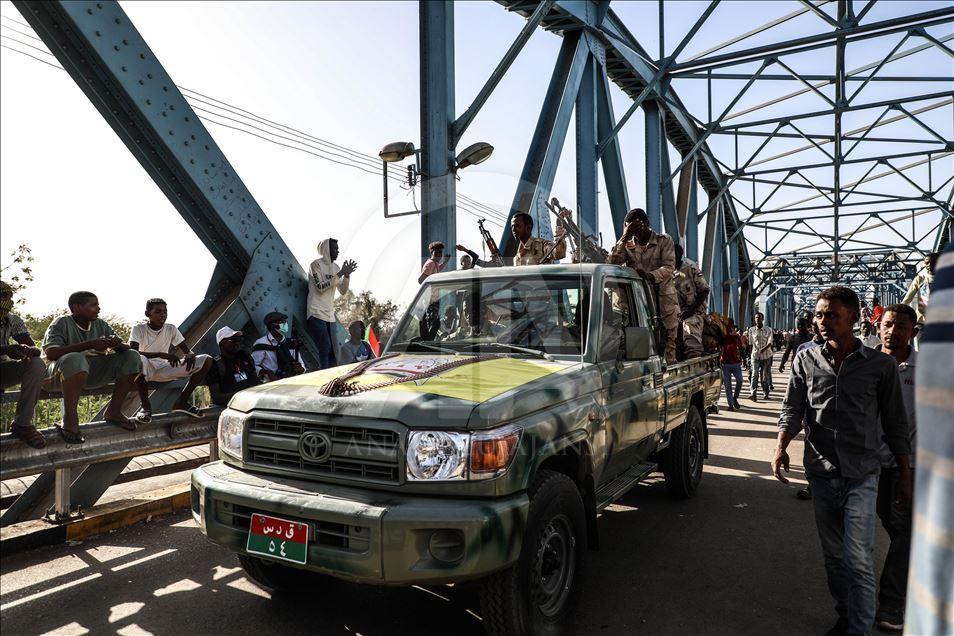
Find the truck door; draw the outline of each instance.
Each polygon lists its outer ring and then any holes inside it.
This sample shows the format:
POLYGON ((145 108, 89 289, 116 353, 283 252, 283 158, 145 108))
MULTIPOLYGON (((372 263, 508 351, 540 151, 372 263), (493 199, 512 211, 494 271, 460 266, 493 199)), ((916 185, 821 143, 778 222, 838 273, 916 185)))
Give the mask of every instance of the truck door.
POLYGON ((604 474, 608 480, 648 455, 655 430, 658 410, 652 367, 648 361, 626 361, 623 337, 625 328, 639 325, 633 286, 630 281, 607 279, 604 283, 601 302, 594 307, 601 311, 597 358, 603 382, 608 454, 607 469, 604 474))

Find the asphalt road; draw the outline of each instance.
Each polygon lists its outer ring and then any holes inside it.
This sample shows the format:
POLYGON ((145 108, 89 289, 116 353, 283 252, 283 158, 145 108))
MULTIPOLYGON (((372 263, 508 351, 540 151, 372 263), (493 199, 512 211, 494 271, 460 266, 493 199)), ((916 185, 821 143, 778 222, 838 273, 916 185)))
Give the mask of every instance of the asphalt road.
MULTIPOLYGON (((835 615, 827 587, 810 503, 797 500, 794 493, 803 483, 800 440, 791 445, 793 484, 784 487, 768 471, 781 392, 778 386, 771 400, 753 403, 743 398, 743 411, 710 416, 710 455, 698 496, 688 501, 669 500, 660 478, 641 484, 603 514, 599 522, 601 551, 590 553, 582 599, 571 634, 710 634, 714 635, 821 634, 834 623, 835 615)), ((0 620, 5 634, 257 634, 482 634, 476 587, 385 588, 330 581, 328 585, 301 595, 273 597, 247 580, 231 553, 204 540, 187 513, 140 524, 74 545, 52 546, 5 557, 0 564, 0 620)), ((884 536, 879 536, 878 560, 883 559, 884 536)))

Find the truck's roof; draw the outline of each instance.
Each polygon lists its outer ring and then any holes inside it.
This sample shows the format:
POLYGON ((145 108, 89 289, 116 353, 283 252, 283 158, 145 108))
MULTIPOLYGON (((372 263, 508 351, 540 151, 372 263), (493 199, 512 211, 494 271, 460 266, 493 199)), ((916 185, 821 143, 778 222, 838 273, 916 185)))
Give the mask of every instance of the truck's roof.
POLYGON ((596 263, 585 263, 579 264, 569 263, 561 264, 478 268, 441 273, 430 276, 426 281, 434 283, 464 279, 483 278, 494 278, 541 277, 546 276, 585 275, 589 276, 599 272, 620 276, 635 277, 635 271, 619 265, 596 263))

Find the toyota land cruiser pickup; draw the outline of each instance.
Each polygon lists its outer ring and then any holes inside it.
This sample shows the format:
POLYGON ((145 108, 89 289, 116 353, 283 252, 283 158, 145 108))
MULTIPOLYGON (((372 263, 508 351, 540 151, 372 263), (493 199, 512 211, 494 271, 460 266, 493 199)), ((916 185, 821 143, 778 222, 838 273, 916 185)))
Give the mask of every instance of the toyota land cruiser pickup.
POLYGON ((239 392, 219 418, 218 437, 219 460, 192 473, 192 511, 199 528, 213 542, 235 551, 251 579, 271 589, 299 586, 331 577, 376 584, 439 584, 479 579, 484 624, 490 633, 527 634, 559 632, 567 624, 580 592, 587 549, 597 547, 597 514, 649 474, 661 469, 671 495, 690 498, 698 489, 707 452, 706 414, 718 398, 722 379, 716 354, 668 365, 660 354, 664 337, 650 287, 633 270, 615 265, 583 264, 470 270, 431 276, 426 280, 379 358, 277 381, 239 392))

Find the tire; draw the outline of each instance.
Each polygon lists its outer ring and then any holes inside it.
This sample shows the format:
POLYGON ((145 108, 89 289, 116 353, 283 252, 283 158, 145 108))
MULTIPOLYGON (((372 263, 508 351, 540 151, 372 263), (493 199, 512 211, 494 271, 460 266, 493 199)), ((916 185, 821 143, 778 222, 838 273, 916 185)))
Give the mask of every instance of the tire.
POLYGON ((587 545, 585 512, 581 495, 573 481, 563 474, 544 470, 537 477, 531 490, 529 514, 520 556, 514 565, 481 581, 480 598, 485 629, 489 635, 525 636, 534 635, 556 636, 566 631, 581 593, 587 545))
POLYGON ((684 424, 673 431, 670 444, 664 452, 662 466, 668 492, 673 498, 687 499, 695 495, 702 477, 705 449, 704 433, 701 416, 696 406, 690 406, 684 424))
POLYGON ((239 554, 238 560, 248 576, 256 583, 271 590, 278 592, 294 592, 303 591, 314 588, 326 578, 319 574, 287 566, 252 556, 239 554))

